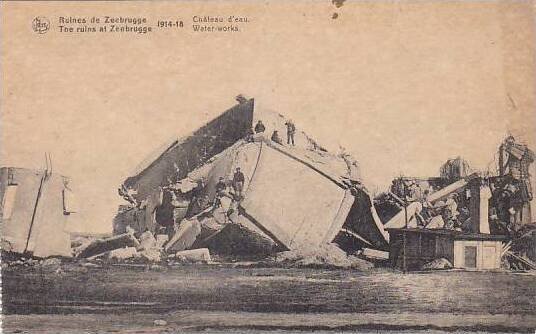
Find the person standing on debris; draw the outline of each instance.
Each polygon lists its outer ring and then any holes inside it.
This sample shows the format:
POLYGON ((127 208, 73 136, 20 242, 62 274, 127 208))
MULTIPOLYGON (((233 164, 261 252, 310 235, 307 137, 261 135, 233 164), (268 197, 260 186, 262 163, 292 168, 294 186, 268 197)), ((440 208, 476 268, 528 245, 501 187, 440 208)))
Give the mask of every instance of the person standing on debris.
POLYGON ((196 186, 192 189, 191 194, 191 201, 187 212, 187 216, 192 216, 197 214, 210 207, 212 203, 210 201, 206 193, 205 186, 206 188, 206 183, 203 177, 196 181, 196 186))
POLYGON ((266 129, 264 125, 261 120, 258 120, 257 124, 256 124, 254 129, 255 131, 255 133, 263 133, 265 130, 266 129))
POLYGON ((226 188, 227 190, 227 185, 224 180, 224 177, 219 177, 219 179, 216 185, 216 194, 220 196, 220 197, 224 195, 226 188))
POLYGON ((274 130, 273 134, 272 132, 271 140, 276 143, 282 145, 283 143, 280 137, 279 136, 278 131, 276 130, 274 130))
POLYGON ((433 205, 428 199, 429 194, 429 190, 427 188, 424 192, 422 203, 423 208, 422 212, 422 216, 423 216, 428 219, 429 219, 436 215, 434 209, 433 205))
POLYGON ((287 128, 287 144, 295 146, 294 135, 296 131, 296 128, 294 124, 291 120, 290 120, 285 123, 285 124, 287 128))
POLYGON ((224 177, 220 177, 219 180, 216 185, 216 195, 214 201, 214 209, 215 209, 221 206, 221 198, 224 196, 227 189, 227 185, 224 180, 224 177))
POLYGON ((448 197, 445 204, 444 215, 445 224, 445 228, 448 228, 453 229, 457 223, 457 217, 459 214, 458 209, 458 205, 456 199, 457 199, 457 195, 456 194, 452 194, 448 196, 448 197))
POLYGON ((157 223, 165 228, 166 234, 171 237, 174 233, 174 210, 175 208, 172 203, 173 199, 173 195, 170 190, 171 189, 164 188, 161 190, 160 205, 156 206, 155 219, 157 223))
POLYGON ((237 167, 233 177, 232 185, 236 196, 240 201, 242 198, 242 193, 244 185, 245 179, 244 175, 241 171, 240 167, 237 167))

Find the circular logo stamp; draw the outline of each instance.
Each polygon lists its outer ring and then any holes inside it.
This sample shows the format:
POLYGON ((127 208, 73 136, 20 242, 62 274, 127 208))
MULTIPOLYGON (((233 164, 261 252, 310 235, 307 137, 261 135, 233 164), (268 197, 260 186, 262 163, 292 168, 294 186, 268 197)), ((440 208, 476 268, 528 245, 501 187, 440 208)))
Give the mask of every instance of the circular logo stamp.
POLYGON ((50 28, 50 22, 47 17, 39 16, 32 21, 32 27, 35 32, 39 34, 43 34, 47 32, 50 28))

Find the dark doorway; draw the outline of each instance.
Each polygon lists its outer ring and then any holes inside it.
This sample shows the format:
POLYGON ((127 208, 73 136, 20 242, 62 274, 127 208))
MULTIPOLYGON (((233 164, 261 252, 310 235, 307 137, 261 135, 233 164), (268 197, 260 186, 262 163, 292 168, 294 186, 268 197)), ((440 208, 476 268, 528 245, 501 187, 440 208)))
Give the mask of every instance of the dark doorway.
POLYGON ((475 246, 465 246, 464 257, 464 263, 466 268, 476 268, 477 256, 477 247, 475 246))

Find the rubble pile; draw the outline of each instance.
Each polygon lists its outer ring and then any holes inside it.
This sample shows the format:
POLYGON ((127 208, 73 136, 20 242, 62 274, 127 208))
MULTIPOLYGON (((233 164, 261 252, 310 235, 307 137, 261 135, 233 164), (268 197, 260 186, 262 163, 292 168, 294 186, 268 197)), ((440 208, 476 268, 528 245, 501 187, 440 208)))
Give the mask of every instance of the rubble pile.
POLYGON ((432 261, 424 265, 423 265, 422 269, 425 270, 435 270, 448 269, 452 269, 453 267, 452 263, 448 260, 444 258, 440 258, 432 261))
POLYGON ((276 264, 281 264, 287 267, 325 268, 349 268, 363 270, 371 270, 374 266, 372 263, 352 255, 348 255, 336 245, 332 244, 323 244, 316 249, 308 250, 301 250, 287 251, 276 254, 273 260, 276 264))
MULTIPOLYGON (((71 240, 71 253, 64 232, 54 239, 54 249, 45 247, 45 243, 30 233, 36 228, 33 221, 23 226, 15 223, 32 213, 39 203, 24 209, 22 214, 7 222, 9 250, 44 257, 52 255, 77 258, 82 263, 120 263, 149 264, 159 268, 166 264, 211 263, 219 261, 262 261, 293 267, 327 267, 369 269, 375 265, 397 267, 401 262, 405 271, 408 258, 411 266, 426 270, 453 268, 496 268, 502 263, 503 268, 515 270, 536 270, 536 227, 533 223, 530 206, 533 197, 528 167, 534 160, 534 152, 510 137, 499 147, 499 172, 476 173, 462 157, 447 160, 439 169, 439 176, 426 178, 401 177, 394 179, 389 190, 372 198, 360 179, 358 162, 342 148, 337 154, 329 152, 297 127, 293 121, 277 113, 254 108, 254 100, 239 96, 236 105, 184 138, 171 140, 142 162, 120 186, 117 193, 126 201, 119 208, 113 223, 113 235, 99 238, 78 236, 71 240)), ((67 182, 58 178, 54 195, 40 199, 52 202, 63 220, 76 211, 64 195, 70 193, 67 182)), ((2 171, 2 192, 15 197, 15 175, 21 180, 31 177, 52 184, 51 174, 30 174, 8 169, 2 171)), ((39 263, 32 259, 15 259, 15 265, 30 266, 39 263)), ((52 231, 53 223, 37 221, 37 230, 52 231)), ((35 186, 27 192, 33 194, 35 186)))
MULTIPOLYGON (((266 111, 253 113, 254 101, 241 97, 238 104, 190 135, 172 142, 147 159, 119 188, 119 194, 129 203, 120 207, 114 223, 114 234, 123 238, 129 229, 134 230, 133 236, 139 240, 140 246, 125 242, 124 247, 143 248, 144 240, 161 239, 160 258, 185 260, 179 252, 207 249, 211 257, 226 260, 266 260, 283 251, 301 253, 302 262, 335 263, 347 268, 351 262, 346 254, 354 254, 364 246, 385 251, 388 247, 387 235, 366 190, 360 182, 358 162, 344 151, 337 154, 330 153, 302 131, 290 120, 277 113, 266 111), (329 244, 332 250, 346 255, 335 262, 325 256, 325 246, 329 244)), ((136 257, 133 251, 124 250, 120 255, 136 257)), ((209 261, 205 255, 202 261, 209 261)))
POLYGON ((365 269, 371 267, 370 263, 353 255, 365 245, 371 249, 387 250, 387 235, 366 190, 360 180, 358 162, 345 152, 330 153, 302 131, 290 120, 277 113, 266 111, 259 113, 253 113, 254 101, 241 97, 237 105, 184 138, 172 141, 147 158, 119 188, 118 193, 127 203, 120 206, 113 223, 114 236, 97 238, 76 237, 72 241, 72 255, 77 259, 97 263, 167 264, 210 263, 214 261, 263 260, 295 266, 327 266, 365 269))
POLYGON ((510 270, 536 270, 536 224, 528 224, 523 226, 518 230, 510 233, 511 237, 511 241, 505 244, 503 249, 502 268, 510 270))
MULTIPOLYGON (((468 264, 469 267, 482 267, 497 268, 500 262, 503 269, 524 270, 536 270, 536 224, 531 224, 532 218, 529 204, 533 199, 529 170, 529 166, 534 160, 534 153, 525 145, 517 143, 510 135, 499 148, 499 158, 498 175, 492 176, 490 172, 483 173, 474 171, 465 160, 459 157, 449 160, 439 168, 439 177, 422 178, 402 177, 396 178, 388 191, 377 196, 374 200, 374 205, 387 230, 396 234, 402 231, 419 235, 404 245, 404 251, 400 245, 390 245, 390 249, 401 254, 410 253, 421 258, 421 262, 431 258, 443 244, 438 243, 436 249, 431 248, 424 251, 421 247, 422 239, 431 236, 442 237, 448 235, 460 248, 450 252, 450 259, 468 257, 477 257, 477 253, 486 251, 491 260, 485 259, 468 264), (495 265, 488 262, 498 258, 502 260, 495 265), (499 240, 504 240, 499 250, 496 245, 499 240), (466 243, 462 240, 474 240, 466 243), (485 265, 482 261, 488 261, 485 265)), ((439 257, 421 266, 422 269, 439 268, 446 259, 439 257)), ((445 266, 465 266, 465 258, 445 266)), ((397 260, 395 255, 391 261, 397 260)))

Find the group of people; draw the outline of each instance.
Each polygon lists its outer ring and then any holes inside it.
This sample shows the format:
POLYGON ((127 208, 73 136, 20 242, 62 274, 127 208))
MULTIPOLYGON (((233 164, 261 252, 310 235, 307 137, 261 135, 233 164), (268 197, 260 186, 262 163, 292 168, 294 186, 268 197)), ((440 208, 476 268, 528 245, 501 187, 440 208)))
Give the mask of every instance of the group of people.
POLYGON ((234 201, 240 202, 243 198, 243 192, 245 180, 245 177, 240 167, 237 167, 234 174, 231 182, 231 186, 233 190, 232 194, 228 192, 228 184, 224 177, 220 177, 215 187, 216 191, 215 198, 213 204, 213 210, 219 207, 222 205, 221 200, 224 197, 230 197, 234 201))
MULTIPOLYGON (((293 122, 290 120, 285 123, 287 130, 287 145, 295 146, 295 139, 296 127, 293 122)), ((264 133, 267 130, 261 119, 256 124, 254 128, 254 134, 264 133)), ((283 145, 283 141, 279 135, 278 130, 273 130, 272 134, 270 139, 274 142, 278 144, 283 145)))
MULTIPOLYGON (((177 215, 182 216, 186 213, 186 216, 191 216, 201 212, 211 207, 211 203, 205 189, 206 185, 205 180, 200 179, 188 195, 181 195, 171 186, 166 186, 161 188, 159 203, 155 208, 155 219, 158 224, 164 228, 166 234, 171 237, 175 232, 178 226, 177 215), (186 206, 181 205, 180 197, 187 199, 184 203, 186 206), (187 212, 180 214, 177 210, 182 211, 187 210, 187 212)), ((221 199, 225 196, 231 198, 232 201, 238 202, 243 199, 243 193, 245 177, 239 166, 235 170, 231 184, 232 191, 228 192, 228 184, 222 176, 215 185, 216 193, 212 206, 212 210, 222 206, 221 199)))
MULTIPOLYGON (((158 223, 165 228, 167 233, 170 235, 174 232, 175 226, 176 210, 178 210, 178 196, 172 187, 163 187, 160 196, 160 204, 155 209, 155 218, 158 223)), ((227 182, 224 177, 220 177, 215 187, 216 192, 212 206, 213 210, 222 206, 222 198, 227 197, 236 202, 240 202, 243 198, 243 194, 245 177, 240 167, 236 167, 231 183, 227 182), (228 191, 230 185, 233 191, 228 191)), ((193 215, 206 209, 211 205, 205 190, 206 185, 204 180, 199 180, 196 187, 191 192, 191 201, 186 201, 187 207, 187 216, 193 215)), ((296 127, 293 122, 289 120, 285 124, 287 131, 287 144, 295 147, 295 139, 296 127)), ((260 119, 247 136, 251 141, 254 134, 265 133, 266 127, 260 119)), ((283 141, 280 137, 278 131, 274 130, 271 137, 272 141, 283 146, 283 141)), ((168 178, 168 182, 171 184, 177 181, 168 178)), ((179 168, 175 165, 175 169, 179 168)))

